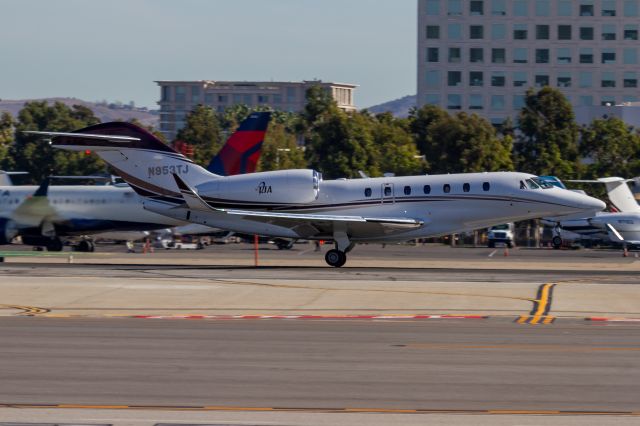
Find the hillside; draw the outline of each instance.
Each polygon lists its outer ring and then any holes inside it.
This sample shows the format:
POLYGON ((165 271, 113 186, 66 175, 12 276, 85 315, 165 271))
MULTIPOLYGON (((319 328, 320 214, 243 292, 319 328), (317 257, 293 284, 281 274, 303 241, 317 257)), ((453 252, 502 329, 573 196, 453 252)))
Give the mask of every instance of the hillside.
POLYGON ((367 108, 367 110, 373 113, 391 112, 394 116, 399 117, 407 117, 411 108, 416 106, 416 102, 417 98, 415 95, 410 95, 394 100, 390 101, 377 105, 367 108))
POLYGON ((7 111, 15 117, 23 107, 25 103, 32 101, 41 101, 45 100, 52 105, 55 102, 61 102, 71 107, 73 105, 82 105, 91 109, 98 118, 103 122, 114 121, 118 120, 127 121, 134 119, 134 118, 146 125, 151 125, 157 128, 159 120, 158 112, 144 108, 132 108, 126 105, 113 104, 89 102, 74 98, 48 98, 44 99, 8 100, 0 100, 0 111, 7 111))

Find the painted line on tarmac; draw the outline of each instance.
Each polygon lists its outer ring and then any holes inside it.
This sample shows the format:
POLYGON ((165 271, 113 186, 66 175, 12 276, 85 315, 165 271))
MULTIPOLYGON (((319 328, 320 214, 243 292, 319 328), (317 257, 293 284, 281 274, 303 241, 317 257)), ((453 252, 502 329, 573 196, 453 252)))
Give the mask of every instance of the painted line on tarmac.
POLYGON ((42 315, 50 312, 51 310, 47 308, 35 307, 31 306, 11 305, 0 305, 0 309, 13 309, 22 311, 14 315, 21 316, 33 316, 42 315))
POLYGON ((533 299, 534 305, 529 315, 522 315, 515 321, 519 324, 529 324, 536 325, 540 324, 547 325, 552 324, 555 320, 555 316, 549 316, 548 314, 551 308, 553 297, 553 289, 555 288, 556 284, 547 283, 540 286, 537 293, 537 297, 534 301, 533 299))
POLYGON ((502 409, 498 410, 490 409, 483 410, 447 409, 398 409, 344 407, 326 408, 284 407, 252 407, 230 406, 205 406, 139 405, 63 404, 22 404, 0 403, 0 408, 35 409, 71 409, 112 410, 144 410, 167 411, 197 411, 258 412, 292 412, 315 413, 372 413, 395 414, 475 414, 498 415, 510 415, 593 416, 640 416, 640 411, 617 411, 595 410, 586 411, 574 410, 508 410, 502 409))
POLYGON ((636 323, 640 323, 640 318, 615 318, 595 317, 589 317, 585 318, 586 321, 601 322, 625 322, 636 323))
POLYGON ((178 320, 416 320, 439 319, 488 319, 488 316, 478 315, 437 315, 415 314, 411 315, 403 314, 367 315, 116 315, 104 315, 100 316, 90 315, 59 314, 51 313, 52 314, 40 315, 41 317, 52 318, 120 318, 147 319, 178 320))
POLYGON ((488 318, 487 316, 475 315, 426 315, 422 314, 408 315, 399 314, 397 315, 388 314, 386 315, 204 315, 164 316, 142 315, 132 316, 132 318, 149 319, 199 319, 222 320, 313 320, 322 320, 326 319, 335 320, 335 319, 344 320, 354 319, 359 320, 381 320, 392 319, 394 320, 401 319, 484 319, 488 318))

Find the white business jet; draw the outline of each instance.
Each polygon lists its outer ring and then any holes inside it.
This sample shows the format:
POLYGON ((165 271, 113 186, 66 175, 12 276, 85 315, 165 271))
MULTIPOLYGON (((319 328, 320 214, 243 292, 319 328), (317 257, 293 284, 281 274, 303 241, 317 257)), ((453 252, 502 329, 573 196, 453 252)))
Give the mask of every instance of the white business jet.
POLYGON ((330 266, 339 267, 345 264, 348 252, 359 242, 377 242, 400 241, 450 234, 509 222, 546 216, 579 215, 583 217, 604 209, 605 204, 595 198, 551 186, 543 188, 535 184, 537 177, 526 173, 504 172, 330 180, 323 181, 320 174, 313 170, 284 170, 223 177, 206 170, 164 144, 147 132, 116 132, 107 123, 88 127, 71 133, 47 132, 33 132, 53 139, 49 142, 56 148, 82 151, 90 148, 108 163, 140 194, 145 196, 145 209, 176 219, 198 223, 238 232, 276 237, 334 240, 335 248, 327 252, 325 259, 330 266))
MULTIPOLYGON (((569 180, 569 182, 588 183, 597 183, 604 184, 607 189, 607 193, 611 203, 619 212, 599 212, 595 216, 574 220, 564 220, 559 223, 561 229, 566 230, 584 236, 608 237, 610 241, 621 244, 625 247, 629 245, 640 246, 640 208, 627 184, 635 179, 625 179, 618 177, 606 177, 595 180, 569 180)), ((562 243, 561 236, 555 235, 553 241, 554 247, 559 247, 562 243)))

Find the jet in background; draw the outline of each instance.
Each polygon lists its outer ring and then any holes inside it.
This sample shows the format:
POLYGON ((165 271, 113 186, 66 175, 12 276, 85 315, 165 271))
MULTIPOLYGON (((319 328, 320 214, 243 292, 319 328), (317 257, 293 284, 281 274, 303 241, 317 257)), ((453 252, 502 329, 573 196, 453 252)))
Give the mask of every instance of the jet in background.
POLYGON ((627 183, 639 179, 625 179, 618 177, 606 177, 595 180, 569 180, 569 182, 584 183, 600 183, 606 186, 609 200, 617 212, 598 212, 595 216, 569 220, 562 220, 558 222, 552 242, 554 248, 560 248, 563 243, 562 232, 566 231, 576 234, 583 239, 592 240, 608 240, 617 244, 622 244, 625 248, 630 245, 635 246, 640 246, 640 207, 634 197, 627 183))
MULTIPOLYGON (((101 186, 50 186, 48 178, 39 186, 0 186, 0 244, 8 244, 16 237, 20 236, 24 244, 45 247, 51 251, 61 251, 65 241, 77 241, 74 248, 79 251, 93 251, 95 245, 87 236, 108 232, 113 236, 144 237, 148 231, 189 224, 183 220, 169 217, 144 209, 142 198, 127 184, 120 184, 101 186)), ((220 173, 249 173, 255 171, 270 118, 271 112, 255 112, 250 115, 231 136, 210 163, 207 169, 220 173)), ((147 135, 152 134, 130 123, 118 122, 109 124, 110 131, 116 134, 128 134, 132 128, 147 135)), ((0 177, 8 178, 11 173, 4 172, 0 177)), ((168 151, 173 151, 169 146, 162 144, 168 151)), ((116 136, 115 140, 127 140, 126 136, 120 139, 116 136)))
POLYGON ((50 132, 29 132, 52 138, 50 143, 57 148, 83 151, 90 148, 102 158, 143 197, 146 209, 177 219, 242 233, 296 239, 333 240, 336 247, 326 253, 325 260, 330 266, 339 267, 345 264, 348 252, 359 242, 381 242, 402 241, 468 231, 503 223, 534 218, 577 214, 583 216, 591 215, 605 207, 605 203, 586 195, 539 183, 536 176, 524 173, 504 172, 329 180, 324 182, 319 172, 312 170, 282 170, 224 177, 210 172, 168 147, 148 132, 115 133, 112 123, 104 123, 70 133, 50 132))

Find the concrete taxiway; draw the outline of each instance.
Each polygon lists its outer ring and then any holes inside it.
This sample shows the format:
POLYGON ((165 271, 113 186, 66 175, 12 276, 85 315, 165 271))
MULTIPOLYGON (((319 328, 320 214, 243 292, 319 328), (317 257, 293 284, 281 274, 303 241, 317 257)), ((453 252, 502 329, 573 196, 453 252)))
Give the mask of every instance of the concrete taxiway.
POLYGON ((85 420, 122 425, 139 425, 175 419, 204 423, 293 424, 470 424, 636 424, 640 419, 640 356, 640 262, 634 257, 624 258, 616 251, 555 252, 550 250, 512 250, 508 257, 489 249, 416 248, 407 246, 363 247, 356 265, 341 269, 313 266, 319 256, 308 246, 289 251, 263 250, 266 266, 258 268, 242 264, 251 250, 239 245, 225 252, 216 247, 199 252, 170 252, 129 256, 115 252, 75 258, 72 264, 40 257, 10 258, 0 268, 0 418, 4 421, 85 420))

